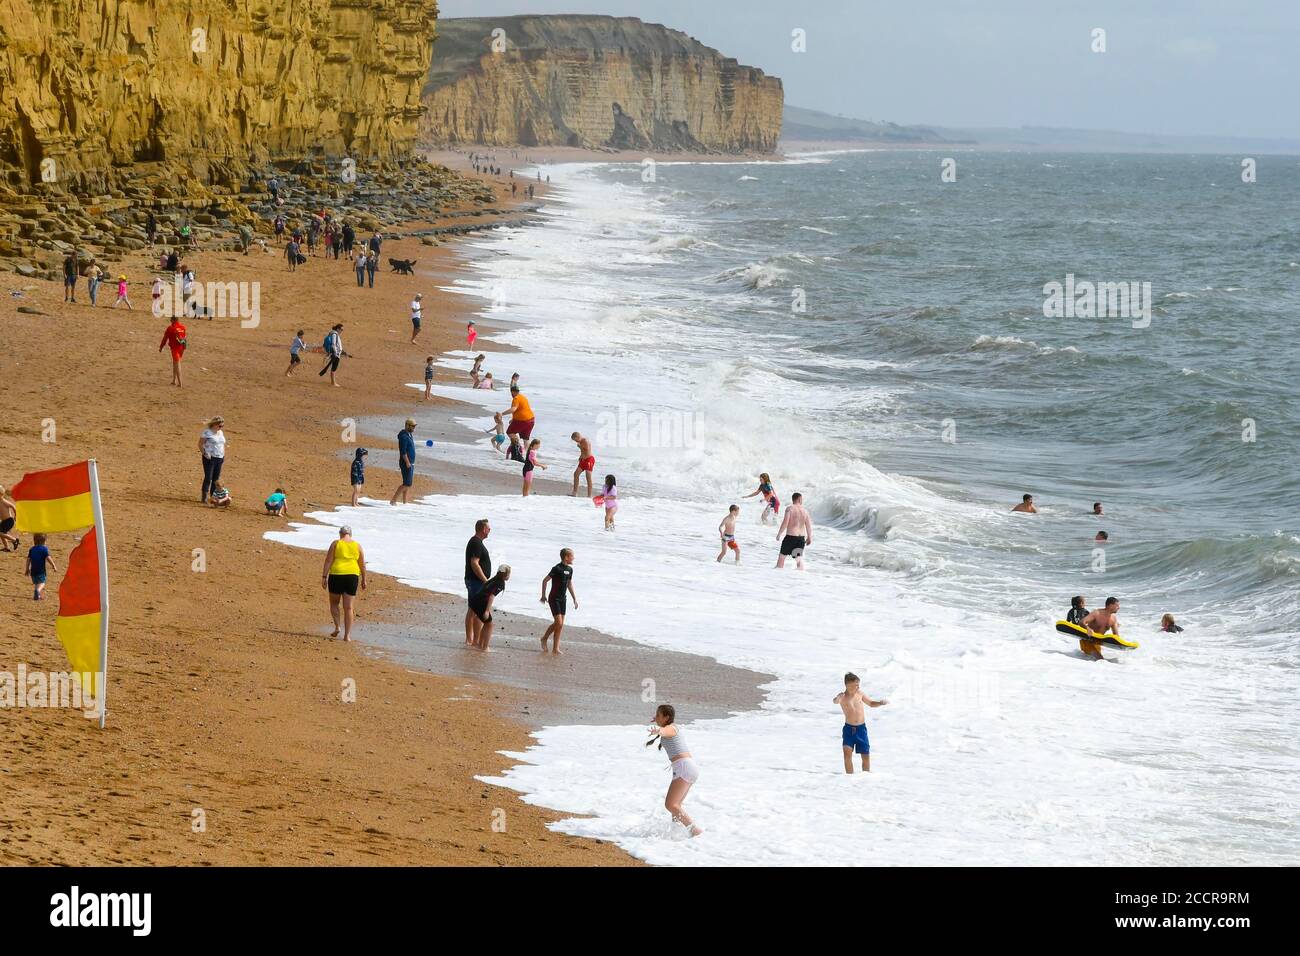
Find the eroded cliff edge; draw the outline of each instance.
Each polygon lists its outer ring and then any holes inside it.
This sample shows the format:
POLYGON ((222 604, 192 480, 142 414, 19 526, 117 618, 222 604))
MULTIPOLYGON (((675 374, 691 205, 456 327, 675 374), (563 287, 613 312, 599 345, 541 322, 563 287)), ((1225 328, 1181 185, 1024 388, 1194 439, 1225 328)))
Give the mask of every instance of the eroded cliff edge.
POLYGON ((730 58, 679 31, 628 17, 562 15, 442 19, 422 99, 428 110, 419 123, 422 140, 431 144, 556 145, 603 149, 718 152, 773 152, 781 129, 783 90, 780 80, 730 58))
POLYGON ((437 0, 0 0, 0 175, 10 188, 52 182, 79 192, 103 191, 115 170, 153 161, 207 184, 237 178, 245 164, 287 157, 354 157, 361 161, 386 161, 405 155, 413 144, 436 22, 437 0))

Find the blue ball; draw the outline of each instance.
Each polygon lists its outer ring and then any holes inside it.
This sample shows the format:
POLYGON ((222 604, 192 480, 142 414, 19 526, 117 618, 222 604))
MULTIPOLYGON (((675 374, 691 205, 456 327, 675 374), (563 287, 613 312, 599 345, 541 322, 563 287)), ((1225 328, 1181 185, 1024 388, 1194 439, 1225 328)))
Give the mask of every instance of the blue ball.
POLYGON ((432 447, 434 443, 432 439, 427 439, 425 443, 427 448, 428 447, 432 447))

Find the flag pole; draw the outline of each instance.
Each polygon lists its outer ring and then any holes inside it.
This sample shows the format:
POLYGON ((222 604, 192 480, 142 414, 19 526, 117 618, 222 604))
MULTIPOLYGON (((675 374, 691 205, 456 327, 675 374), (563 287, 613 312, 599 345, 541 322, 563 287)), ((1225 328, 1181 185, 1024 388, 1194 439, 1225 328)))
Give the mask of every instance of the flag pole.
POLYGON ((99 694, 99 729, 105 728, 107 705, 108 638, 109 616, 109 590, 106 546, 96 458, 88 461, 92 508, 95 525, 99 570, 99 576, 101 631, 100 637, 101 667, 99 694))

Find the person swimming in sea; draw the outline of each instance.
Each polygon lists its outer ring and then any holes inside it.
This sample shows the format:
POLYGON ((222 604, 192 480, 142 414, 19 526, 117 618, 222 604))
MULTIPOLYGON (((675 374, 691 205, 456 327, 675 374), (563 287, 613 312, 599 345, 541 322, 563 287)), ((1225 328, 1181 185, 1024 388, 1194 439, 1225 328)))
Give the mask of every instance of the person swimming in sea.
POLYGON ((1161 619, 1161 631, 1167 633, 1181 633, 1184 629, 1175 623, 1174 615, 1165 612, 1161 619))
POLYGON ((1014 506, 1010 511, 1020 513, 1038 514, 1037 510, 1033 502, 1033 496, 1027 493, 1022 496, 1022 500, 1021 504, 1014 506))

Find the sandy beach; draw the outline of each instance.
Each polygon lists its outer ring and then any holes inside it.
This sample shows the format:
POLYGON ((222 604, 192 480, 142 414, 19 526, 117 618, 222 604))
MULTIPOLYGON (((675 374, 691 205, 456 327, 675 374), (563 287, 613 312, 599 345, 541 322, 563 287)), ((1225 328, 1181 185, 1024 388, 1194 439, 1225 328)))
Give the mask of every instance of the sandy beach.
MULTIPOLYGON (((462 300, 436 292, 456 268, 455 246, 430 247, 413 238, 384 242, 384 256, 419 260, 414 278, 381 271, 374 289, 357 288, 349 262, 315 258, 290 274, 281 253, 192 252, 200 281, 259 281, 263 300, 260 326, 246 329, 232 319, 190 319, 183 389, 169 387, 170 363, 156 348, 164 323, 148 309, 153 256, 141 251, 126 268, 134 310, 112 309, 107 282, 93 311, 80 284, 78 304, 62 304, 58 285, 10 275, 6 343, 0 362, 6 392, 4 484, 10 486, 24 473, 94 457, 100 462, 112 583, 109 718, 102 733, 74 710, 25 708, 4 713, 0 759, 6 798, 0 811, 0 864, 321 864, 622 865, 637 862, 610 844, 562 836, 546 829, 557 816, 474 780, 509 765, 498 752, 524 750, 529 728, 548 720, 640 720, 644 710, 609 692, 609 671, 644 649, 574 628, 574 656, 542 676, 532 655, 497 653, 489 665, 468 660, 459 648, 460 605, 374 576, 359 605, 357 643, 331 640, 318 556, 272 544, 262 534, 285 523, 262 514, 262 499, 284 486, 292 515, 345 503, 349 492, 342 419, 355 419, 370 451, 366 493, 386 499, 395 483, 395 433, 407 413, 430 423, 453 403, 425 403, 403 383, 419 380, 425 357, 464 342, 462 300), (200 505, 197 437, 208 417, 224 415, 228 439, 225 478, 235 502, 227 513, 200 505), (284 378, 289 342, 300 327, 314 346, 334 322, 343 322, 346 351, 337 390, 315 374, 321 358, 309 354, 297 376, 284 378), (416 290, 425 293, 425 332, 412 346, 407 304, 416 290), (388 440, 364 437, 371 422, 390 421, 388 440), (341 701, 346 681, 356 682, 356 703, 341 701), (44 314, 16 313, 19 303, 44 314)), ((1 555, 0 596, 9 610, 0 626, 0 670, 61 671, 67 664, 53 630, 58 573, 47 602, 34 603, 21 569, 28 538, 18 554, 1 555)), ((757 680, 733 680, 715 707, 755 705, 757 680)), ((487 479, 486 475, 419 475, 416 495, 487 479)), ((61 533, 49 542, 61 569, 77 537, 61 533)), ((702 659, 665 655, 666 668, 697 675, 702 659)), ((503 614, 502 649, 530 643, 503 614)), ((448 529, 448 547, 462 548, 469 529, 448 529)), ((431 225, 464 224, 453 214, 431 225)))

